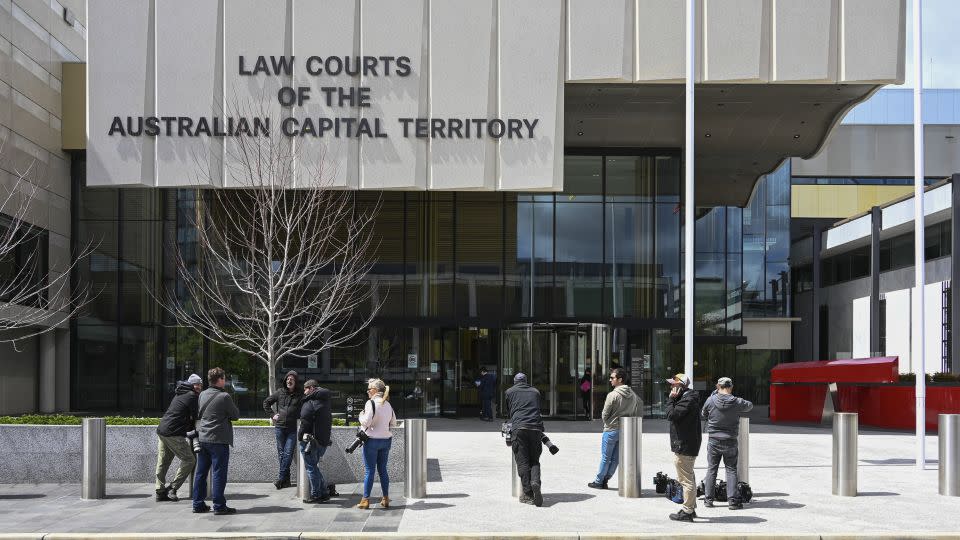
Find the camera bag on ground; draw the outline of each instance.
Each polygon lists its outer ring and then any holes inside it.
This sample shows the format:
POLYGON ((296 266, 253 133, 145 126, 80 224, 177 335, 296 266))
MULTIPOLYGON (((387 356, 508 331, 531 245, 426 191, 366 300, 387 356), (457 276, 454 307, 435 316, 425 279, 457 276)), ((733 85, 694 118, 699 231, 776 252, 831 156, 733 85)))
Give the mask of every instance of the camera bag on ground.
POLYGON ((673 502, 679 504, 683 502, 683 489, 678 481, 671 479, 667 483, 665 493, 666 498, 667 498, 673 502))
MULTIPOLYGON (((740 501, 744 503, 749 502, 752 498, 753 493, 748 483, 744 482, 737 482, 737 491, 740 497, 740 501)), ((727 502, 728 500, 725 481, 721 480, 716 482, 714 500, 718 502, 727 502)), ((698 496, 704 495, 705 493, 703 480, 701 481, 698 487, 698 496)))

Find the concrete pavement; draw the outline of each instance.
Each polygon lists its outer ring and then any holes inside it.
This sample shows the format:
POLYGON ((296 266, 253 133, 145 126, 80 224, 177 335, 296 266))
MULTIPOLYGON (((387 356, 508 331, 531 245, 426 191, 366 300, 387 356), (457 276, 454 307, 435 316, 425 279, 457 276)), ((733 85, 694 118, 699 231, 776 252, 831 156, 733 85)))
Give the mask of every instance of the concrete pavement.
MULTIPOLYGON (((558 455, 543 454, 544 507, 523 506, 510 497, 510 454, 499 433, 498 423, 443 419, 428 421, 428 496, 425 500, 403 501, 401 483, 393 483, 394 509, 361 511, 350 507, 358 500, 356 485, 338 487, 342 493, 352 493, 330 505, 303 505, 290 489, 278 491, 268 484, 229 484, 227 498, 241 513, 230 517, 190 514, 189 503, 153 503, 151 484, 108 485, 109 498, 102 501, 80 501, 78 485, 0 485, 0 530, 12 533, 156 533, 205 534, 278 532, 307 539, 306 533, 400 535, 409 537, 465 535, 472 537, 554 534, 576 538, 594 534, 703 535, 893 535, 957 533, 960 498, 948 498, 937 495, 936 436, 927 437, 927 453, 933 463, 921 471, 913 467, 913 434, 862 430, 859 439, 859 497, 849 498, 831 496, 831 436, 829 428, 756 425, 752 428, 750 482, 756 498, 741 511, 729 511, 722 502, 712 509, 699 507, 696 523, 673 523, 666 518, 677 507, 653 491, 652 476, 660 470, 675 478, 665 421, 644 422, 643 459, 643 498, 626 500, 617 496, 615 479, 607 491, 587 489, 599 462, 599 422, 547 422, 548 434, 561 449, 558 455)), ((697 461, 697 481, 703 476, 705 456, 697 461)))

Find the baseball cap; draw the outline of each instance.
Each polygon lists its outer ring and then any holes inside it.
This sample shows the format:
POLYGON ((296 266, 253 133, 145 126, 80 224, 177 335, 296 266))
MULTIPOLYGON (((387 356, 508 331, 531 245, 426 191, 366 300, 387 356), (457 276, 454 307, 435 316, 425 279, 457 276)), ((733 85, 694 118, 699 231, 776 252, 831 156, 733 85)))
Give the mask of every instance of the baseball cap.
POLYGON ((733 386, 733 383, 731 378, 727 377, 722 377, 717 380, 717 385, 723 388, 729 388, 733 386))
POLYGON ((524 382, 524 384, 527 380, 527 378, 525 374, 521 372, 522 373, 517 373, 514 377, 514 383, 519 383, 524 382))
POLYGON ((689 378, 685 374, 681 373, 677 373, 674 377, 666 380, 667 383, 674 385, 689 386, 690 382, 689 378))
POLYGON ((304 388, 308 388, 319 387, 318 381, 311 379, 307 381, 306 381, 304 385, 304 388))
POLYGON ((198 384, 202 384, 203 382, 202 378, 198 375, 196 374, 192 374, 184 381, 188 384, 193 385, 198 384))

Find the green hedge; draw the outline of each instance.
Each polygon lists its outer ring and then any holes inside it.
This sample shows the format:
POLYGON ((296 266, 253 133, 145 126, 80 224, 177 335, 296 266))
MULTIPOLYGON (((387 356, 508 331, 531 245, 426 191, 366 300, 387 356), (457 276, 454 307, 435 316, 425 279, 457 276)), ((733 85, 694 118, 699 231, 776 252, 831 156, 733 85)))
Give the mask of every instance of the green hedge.
MULTIPOLYGON (((0 424, 22 424, 45 425, 81 425, 83 416, 58 415, 33 415, 11 416, 0 416, 0 424)), ((106 416, 106 425, 158 425, 161 418, 153 417, 136 417, 106 416)), ((265 419, 244 419, 232 422, 237 426, 270 426, 269 421, 265 419)), ((333 418, 333 426, 345 426, 344 419, 333 418)))

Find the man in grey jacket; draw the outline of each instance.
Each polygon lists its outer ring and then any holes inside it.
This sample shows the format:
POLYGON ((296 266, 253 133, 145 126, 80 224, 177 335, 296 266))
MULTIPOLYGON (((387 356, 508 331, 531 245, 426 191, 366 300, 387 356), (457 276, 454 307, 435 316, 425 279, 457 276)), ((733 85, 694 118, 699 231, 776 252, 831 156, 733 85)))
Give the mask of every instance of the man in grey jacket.
POLYGON ((708 435, 707 454, 708 463, 704 483, 705 492, 704 507, 713 507, 715 485, 720 459, 723 459, 726 472, 726 486, 728 506, 731 510, 741 509, 742 505, 737 488, 738 478, 737 473, 739 421, 741 414, 749 411, 754 407, 751 402, 733 395, 733 382, 729 377, 721 377, 717 382, 716 389, 706 401, 700 415, 707 422, 706 430, 708 435))
POLYGON ((199 423, 197 428, 200 445, 193 487, 193 513, 203 513, 211 510, 203 501, 207 490, 206 479, 208 472, 211 472, 213 510, 215 515, 227 515, 236 513, 235 509, 227 506, 224 495, 228 469, 230 448, 233 443, 233 427, 231 421, 239 419, 239 412, 230 395, 224 389, 226 378, 223 368, 216 367, 208 370, 208 379, 209 387, 199 395, 199 423))
POLYGON ((622 368, 614 368, 610 375, 610 383, 613 389, 606 397, 602 413, 603 426, 603 433, 601 443, 601 460, 599 470, 594 481, 589 483, 588 487, 596 489, 607 489, 609 480, 616 471, 619 463, 619 452, 620 418, 625 417, 642 415, 641 407, 642 403, 640 398, 626 383, 626 371, 622 368))

